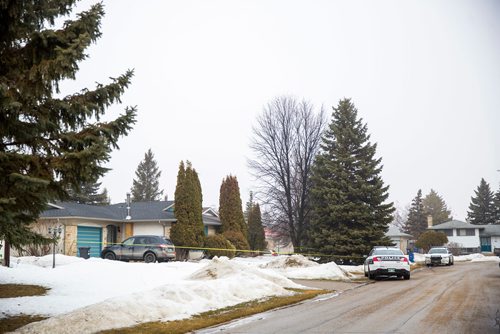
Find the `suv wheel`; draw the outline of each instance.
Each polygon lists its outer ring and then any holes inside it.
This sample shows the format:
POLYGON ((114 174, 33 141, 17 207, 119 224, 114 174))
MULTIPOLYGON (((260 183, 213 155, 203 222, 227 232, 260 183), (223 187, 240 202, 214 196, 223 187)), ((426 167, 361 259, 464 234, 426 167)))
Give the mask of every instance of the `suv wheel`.
POLYGON ((104 259, 111 260, 116 260, 116 255, 112 252, 108 252, 104 255, 104 259))
POLYGON ((150 252, 149 252, 144 255, 144 262, 147 263, 152 263, 156 262, 157 258, 156 260, 156 255, 154 253, 150 252))

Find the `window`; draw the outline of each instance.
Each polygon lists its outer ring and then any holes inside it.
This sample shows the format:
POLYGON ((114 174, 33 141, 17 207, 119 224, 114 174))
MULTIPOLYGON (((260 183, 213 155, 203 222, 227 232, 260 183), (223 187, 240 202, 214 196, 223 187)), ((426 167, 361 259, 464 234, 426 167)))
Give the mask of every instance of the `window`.
POLYGON ((441 232, 445 234, 447 236, 453 236, 453 230, 451 229, 445 229, 443 230, 437 230, 437 232, 441 232))
POLYGON ((208 236, 208 226, 204 226, 204 232, 205 236, 208 236))
POLYGON ((458 229, 457 231, 457 235, 460 236, 475 236, 475 229, 458 229))

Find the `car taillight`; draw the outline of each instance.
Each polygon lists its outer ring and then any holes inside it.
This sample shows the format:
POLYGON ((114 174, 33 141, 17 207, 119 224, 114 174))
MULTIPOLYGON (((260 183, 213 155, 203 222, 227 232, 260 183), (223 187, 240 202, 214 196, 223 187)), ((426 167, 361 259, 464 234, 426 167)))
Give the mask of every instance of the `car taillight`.
POLYGON ((400 259, 402 262, 408 262, 408 259, 405 257, 404 257, 400 259))
POLYGON ((373 262, 377 262, 381 260, 377 257, 373 257, 373 262))
POLYGON ((168 248, 167 245, 164 244, 160 244, 159 247, 163 249, 167 249, 168 248))

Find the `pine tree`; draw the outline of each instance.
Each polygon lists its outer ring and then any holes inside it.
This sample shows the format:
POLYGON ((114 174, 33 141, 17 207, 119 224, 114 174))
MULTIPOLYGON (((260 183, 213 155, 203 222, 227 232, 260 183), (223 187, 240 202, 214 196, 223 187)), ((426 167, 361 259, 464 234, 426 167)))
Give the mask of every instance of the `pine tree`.
MULTIPOLYGON (((186 168, 183 161, 181 161, 177 177, 177 183, 175 193, 175 202, 174 211, 177 222, 172 227, 170 231, 170 236, 172 240, 177 246, 186 247, 202 247, 204 238, 202 215, 202 200, 201 187, 197 173, 192 167, 188 160, 186 168)), ((187 259, 188 249, 178 247, 177 252, 180 259, 187 259)))
POLYGON ((482 177, 480 184, 475 192, 475 196, 471 197, 471 202, 469 206, 468 217, 470 223, 475 224, 494 224, 496 220, 495 217, 495 212, 494 197, 489 184, 482 177))
POLYGON ((440 195, 432 189, 431 189, 430 193, 423 199, 423 205, 426 216, 431 215, 433 220, 433 225, 437 225, 451 220, 452 219, 450 210, 448 210, 446 203, 440 195))
POLYGON ((89 181, 81 184, 77 192, 70 188, 68 191, 69 197, 69 201, 77 202, 82 204, 97 205, 109 205, 110 202, 106 187, 102 192, 98 192, 101 186, 100 182, 93 181, 89 181))
POLYGON ((222 224, 221 228, 223 233, 228 240, 239 249, 248 249, 249 247, 247 239, 248 233, 248 228, 243 215, 242 204, 238 182, 236 177, 230 175, 223 179, 220 189, 219 206, 219 216, 222 224))
POLYGON ((132 201, 136 202, 143 201, 157 201, 163 195, 163 190, 159 191, 159 179, 161 175, 161 172, 158 167, 150 148, 144 155, 144 160, 141 161, 138 166, 135 173, 136 177, 133 181, 133 185, 131 191, 132 197, 132 201))
POLYGON ((136 108, 126 108, 125 113, 114 120, 102 121, 107 106, 120 101, 120 97, 129 84, 133 73, 128 71, 106 85, 98 84, 95 90, 85 90, 63 97, 59 96, 59 85, 61 81, 75 78, 79 62, 86 58, 85 50, 101 36, 100 25, 104 12, 102 3, 95 4, 71 20, 67 18, 77 2, 69 0, 37 1, 23 1, 3 1, 0 7, 0 218, 0 239, 5 239, 8 244, 19 247, 47 240, 30 230, 29 225, 34 222, 45 208, 48 201, 63 200, 67 198, 67 189, 71 188, 76 191, 81 185, 103 175, 108 170, 101 166, 109 160, 112 148, 116 148, 119 137, 127 134, 135 122, 136 108), (59 27, 54 26, 61 16, 67 20, 59 27))
POLYGON ((500 224, 500 188, 495 194, 494 201, 495 219, 495 224, 500 224))
POLYGON ((422 191, 419 189, 416 196, 412 201, 408 214, 406 225, 405 223, 406 228, 405 232, 410 234, 415 238, 413 239, 418 239, 423 232, 425 232, 428 226, 427 223, 427 216, 424 208, 422 196, 422 191))
POLYGON ((333 108, 332 120, 323 138, 321 148, 322 152, 317 156, 313 169, 311 196, 313 213, 309 233, 309 245, 314 251, 324 254, 360 257, 367 254, 374 245, 391 245, 390 240, 384 235, 392 218, 391 214, 394 210, 392 203, 385 203, 388 197, 388 186, 384 186, 381 176, 381 158, 375 158, 376 150, 376 144, 371 144, 367 132, 367 127, 357 116, 357 110, 350 99, 344 99, 339 102, 338 108, 333 108))
POLYGON ((261 213, 259 204, 254 202, 252 192, 250 192, 250 198, 247 204, 246 209, 246 213, 248 225, 248 240, 250 249, 255 250, 266 250, 265 232, 263 227, 261 213))

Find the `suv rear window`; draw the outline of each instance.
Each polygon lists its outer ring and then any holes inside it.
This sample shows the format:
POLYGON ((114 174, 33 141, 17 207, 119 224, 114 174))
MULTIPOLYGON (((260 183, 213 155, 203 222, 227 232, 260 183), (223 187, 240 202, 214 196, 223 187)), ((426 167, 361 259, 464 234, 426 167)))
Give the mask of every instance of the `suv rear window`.
POLYGON ((173 243, 170 239, 164 238, 160 238, 162 242, 168 245, 173 245, 173 243))

